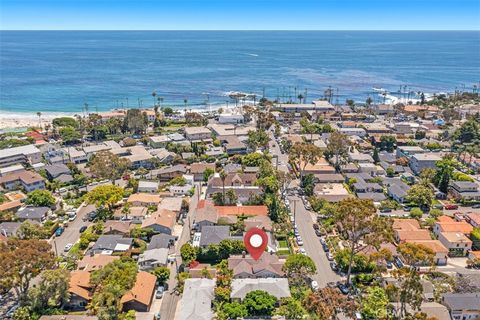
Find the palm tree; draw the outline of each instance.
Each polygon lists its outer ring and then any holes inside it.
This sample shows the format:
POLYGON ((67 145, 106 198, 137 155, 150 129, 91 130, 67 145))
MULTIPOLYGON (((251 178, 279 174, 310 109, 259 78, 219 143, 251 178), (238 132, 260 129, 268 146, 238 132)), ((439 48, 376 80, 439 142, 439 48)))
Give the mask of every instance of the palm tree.
POLYGON ((161 110, 161 105, 163 102, 164 98, 162 97, 159 97, 157 98, 158 102, 159 105, 161 110))
POLYGON ((297 97, 300 103, 302 103, 302 101, 304 98, 305 97, 301 94, 300 93, 297 97))
POLYGON ((154 91, 152 92, 153 102, 154 102, 153 105, 155 108, 156 104, 156 97, 157 93, 154 91))
POLYGON ((225 182, 227 175, 227 174, 223 169, 220 173, 220 177, 222 181, 222 198, 224 206, 225 204, 225 200, 226 202, 225 195, 225 182))
POLYGON ((59 189, 61 185, 61 184, 58 180, 54 180, 49 183, 48 182, 48 187, 52 193, 55 193, 57 189, 59 189))
POLYGON ((39 127, 41 130, 41 117, 42 113, 41 112, 37 112, 36 115, 38 116, 39 120, 39 127))
POLYGON ((49 131, 51 127, 51 125, 47 123, 45 126, 45 135, 48 136, 49 131))
POLYGON ((127 203, 122 209, 122 213, 125 214, 125 220, 129 219, 128 218, 128 214, 130 213, 130 203, 127 203))

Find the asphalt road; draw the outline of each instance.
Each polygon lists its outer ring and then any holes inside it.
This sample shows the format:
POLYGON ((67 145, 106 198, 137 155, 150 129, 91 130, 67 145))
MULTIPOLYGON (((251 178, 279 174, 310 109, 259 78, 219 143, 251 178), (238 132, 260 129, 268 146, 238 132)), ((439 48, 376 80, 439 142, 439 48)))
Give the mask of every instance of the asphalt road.
POLYGON ((282 153, 280 149, 279 145, 272 132, 268 130, 269 138, 270 136, 269 146, 269 150, 270 152, 273 156, 272 161, 272 165, 278 169, 279 170, 285 172, 289 172, 287 165, 288 161, 288 155, 282 153))
POLYGON ((318 283, 321 288, 326 287, 328 282, 335 282, 341 280, 341 277, 332 270, 330 266, 330 262, 327 258, 319 239, 316 235, 313 228, 313 221, 310 212, 305 208, 301 199, 296 196, 290 196, 288 197, 292 211, 294 210, 294 204, 296 207, 295 222, 304 243, 303 247, 308 255, 314 262, 317 268, 317 273, 312 278, 318 283))
POLYGON ((161 319, 175 319, 176 312, 181 296, 176 294, 174 290, 177 284, 177 279, 178 268, 182 263, 180 255, 180 248, 190 240, 190 233, 194 219, 195 210, 200 197, 201 186, 197 185, 194 196, 191 199, 189 207, 189 211, 185 220, 185 224, 183 227, 182 232, 175 246, 176 263, 170 264, 170 278, 168 282, 168 291, 164 293, 160 309, 161 319))
POLYGON ((78 241, 80 237, 80 233, 79 231, 82 226, 90 226, 94 222, 83 221, 84 216, 85 218, 86 210, 79 210, 76 219, 73 221, 69 221, 68 224, 61 236, 57 237, 54 234, 50 240, 49 240, 56 255, 61 255, 65 253, 64 250, 66 244, 70 243, 74 244, 78 241))

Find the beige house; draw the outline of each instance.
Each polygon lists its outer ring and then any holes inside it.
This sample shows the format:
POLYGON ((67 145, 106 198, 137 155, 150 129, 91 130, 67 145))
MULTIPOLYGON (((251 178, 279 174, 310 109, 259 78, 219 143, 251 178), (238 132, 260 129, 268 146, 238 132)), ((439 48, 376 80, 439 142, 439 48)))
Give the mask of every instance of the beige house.
POLYGON ((468 252, 472 247, 472 241, 468 238, 461 232, 441 232, 438 238, 441 243, 449 250, 449 256, 456 256, 454 257, 462 256, 466 256, 468 252))

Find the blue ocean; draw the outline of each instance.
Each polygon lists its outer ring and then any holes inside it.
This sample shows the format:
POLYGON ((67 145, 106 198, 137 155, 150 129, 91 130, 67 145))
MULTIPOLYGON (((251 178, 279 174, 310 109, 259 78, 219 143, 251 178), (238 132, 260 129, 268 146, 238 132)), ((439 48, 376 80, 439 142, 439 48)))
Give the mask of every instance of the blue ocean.
POLYGON ((335 91, 335 100, 341 103, 350 97, 362 102, 369 96, 379 96, 372 91, 372 87, 380 87, 393 92, 404 86, 413 91, 436 92, 460 90, 472 90, 473 84, 480 85, 480 31, 448 32, 302 31, 103 31, 0 31, 0 112, 81 112, 83 104, 87 103, 90 111, 124 107, 151 106, 153 102, 152 91, 163 98, 163 105, 183 106, 186 99, 189 106, 203 106, 208 98, 210 104, 225 104, 231 101, 226 93, 232 91, 249 92, 275 99, 294 99, 297 94, 307 95, 307 100, 321 97, 329 86, 335 91))

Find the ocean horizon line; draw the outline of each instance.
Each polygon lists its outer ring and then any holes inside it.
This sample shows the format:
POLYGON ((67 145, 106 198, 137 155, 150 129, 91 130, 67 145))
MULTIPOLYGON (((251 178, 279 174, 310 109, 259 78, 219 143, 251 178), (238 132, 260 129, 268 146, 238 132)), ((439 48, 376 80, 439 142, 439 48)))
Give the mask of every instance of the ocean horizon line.
POLYGON ((354 30, 350 29, 199 29, 195 30, 189 29, 34 29, 0 29, 0 32, 75 32, 103 32, 107 31, 112 32, 173 32, 177 31, 180 32, 480 32, 480 29, 358 29, 354 30))

